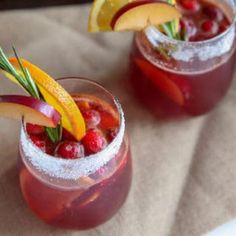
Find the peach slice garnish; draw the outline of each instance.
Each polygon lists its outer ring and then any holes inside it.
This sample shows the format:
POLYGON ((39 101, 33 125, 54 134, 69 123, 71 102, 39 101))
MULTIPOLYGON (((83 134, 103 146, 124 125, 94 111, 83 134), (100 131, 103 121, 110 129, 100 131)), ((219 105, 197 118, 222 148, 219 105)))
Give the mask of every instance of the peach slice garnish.
POLYGON ((46 103, 40 100, 30 97, 18 95, 3 95, 1 96, 0 97, 0 116, 20 120, 24 117, 24 120, 27 122, 44 126, 49 127, 56 127, 60 120, 60 115, 53 107, 46 103))
MULTIPOLYGON (((73 99, 67 91, 59 84, 55 80, 42 70, 28 61, 24 59, 20 59, 22 64, 30 73, 33 79, 37 85, 44 98, 46 102, 52 106, 61 114, 62 122, 62 126, 72 134, 78 141, 84 136, 86 131, 85 124, 84 120, 80 111, 78 107, 73 99)), ((12 58, 8 60, 20 74, 21 72, 20 66, 16 58, 12 58)), ((4 73, 7 77, 17 83, 18 83, 16 79, 9 75, 10 74, 4 73)))
POLYGON ((113 17, 111 22, 111 26, 114 31, 139 31, 151 25, 157 26, 164 23, 177 19, 181 17, 181 15, 177 9, 173 6, 163 2, 158 1, 151 1, 143 0, 145 1, 140 1, 128 3, 123 7, 119 9, 117 13, 113 17))
POLYGON ((115 25, 115 24, 119 17, 126 12, 131 9, 138 6, 146 4, 153 3, 156 1, 154 0, 141 0, 137 1, 127 2, 128 3, 118 9, 118 11, 116 11, 111 20, 110 25, 113 30, 115 25))

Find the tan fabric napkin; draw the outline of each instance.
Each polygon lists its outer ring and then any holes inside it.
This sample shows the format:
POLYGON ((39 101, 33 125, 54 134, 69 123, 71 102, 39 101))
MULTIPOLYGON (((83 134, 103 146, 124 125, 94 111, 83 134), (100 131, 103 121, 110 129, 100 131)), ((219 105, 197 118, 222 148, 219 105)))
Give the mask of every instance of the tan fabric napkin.
MULTIPOLYGON (((30 60, 41 67, 55 77, 78 75, 97 80, 119 97, 125 111, 127 128, 131 141, 134 167, 133 184, 128 200, 116 216, 111 220, 98 228, 83 232, 57 229, 44 224, 35 217, 27 207, 22 199, 18 185, 16 164, 19 123, 0 118, 0 235, 37 236, 55 235, 80 236, 189 236, 200 235, 236 216, 236 105, 235 82, 224 100, 216 110, 206 116, 183 121, 159 121, 140 105, 135 98, 127 79, 128 56, 132 37, 131 33, 116 33, 90 34, 86 32, 87 19, 89 6, 84 6, 63 7, 35 10, 10 11, 0 12, 0 45, 10 54, 12 44, 16 47, 20 55, 30 60)), ((21 92, 18 88, 6 80, 0 79, 0 94, 21 92)))

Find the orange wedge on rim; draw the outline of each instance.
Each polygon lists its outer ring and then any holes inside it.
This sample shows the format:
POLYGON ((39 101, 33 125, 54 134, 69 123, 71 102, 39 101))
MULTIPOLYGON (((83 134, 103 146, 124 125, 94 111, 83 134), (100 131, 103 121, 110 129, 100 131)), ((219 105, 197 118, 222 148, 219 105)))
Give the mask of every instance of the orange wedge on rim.
MULTIPOLYGON (((43 96, 46 102, 52 106, 60 113, 62 118, 61 122, 63 127, 71 133, 72 133, 77 140, 80 140, 84 136, 86 131, 85 124, 84 120, 79 109, 73 99, 67 91, 51 77, 46 73, 36 66, 32 64, 28 61, 24 59, 20 59, 23 66, 28 70, 31 75, 32 79, 34 80, 43 96)), ((9 61, 20 74, 21 72, 20 67, 16 58, 10 58, 9 61)), ((19 84, 18 81, 11 76, 7 73, 5 73, 6 77, 19 84)))
POLYGON ((92 32, 105 31, 112 31, 110 24, 112 18, 117 11, 123 6, 129 2, 133 1, 131 0, 95 0, 93 3, 90 13, 88 27, 88 31, 92 32))

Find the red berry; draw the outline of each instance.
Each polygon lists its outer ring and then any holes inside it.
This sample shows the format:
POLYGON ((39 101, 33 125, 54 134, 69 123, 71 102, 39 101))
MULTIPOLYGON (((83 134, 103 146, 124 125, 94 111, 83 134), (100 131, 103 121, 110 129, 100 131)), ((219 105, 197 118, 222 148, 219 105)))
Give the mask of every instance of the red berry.
POLYGON ((29 123, 27 123, 26 128, 27 133, 29 134, 36 135, 40 135, 44 133, 44 131, 45 131, 43 126, 33 124, 29 123))
POLYGON ((108 129, 112 127, 118 127, 119 125, 119 119, 120 118, 116 117, 116 113, 112 113, 111 111, 105 110, 100 110, 101 121, 99 125, 100 128, 103 129, 108 129))
POLYGON ((78 141, 76 139, 70 132, 63 128, 62 133, 62 140, 69 141, 76 141, 74 142, 78 141))
POLYGON ((86 124, 87 127, 91 128, 96 126, 100 123, 101 119, 99 112, 95 110, 84 110, 86 111, 82 111, 82 114, 85 120, 86 124))
POLYGON ((106 141, 102 134, 99 130, 93 129, 89 129, 86 134, 82 140, 82 142, 84 146, 86 153, 89 154, 96 153, 102 150, 106 145, 106 141))
POLYGON ((107 138, 110 143, 115 137, 116 137, 119 130, 117 129, 119 128, 110 128, 109 130, 108 128, 107 134, 107 138))
POLYGON ((218 30, 219 30, 219 26, 218 25, 215 21, 211 20, 207 20, 203 22, 201 26, 202 31, 205 33, 212 35, 217 34, 218 30))
POLYGON ((54 151, 56 147, 56 143, 52 142, 49 138, 50 137, 46 137, 45 141, 46 139, 46 153, 50 155, 53 155, 54 153, 54 151))
POLYGON ((203 8, 203 13, 209 17, 210 19, 215 20, 219 22, 223 20, 224 16, 221 10, 214 6, 210 5, 211 6, 207 6, 203 8))
POLYGON ((221 24, 219 28, 219 32, 222 33, 228 29, 229 25, 228 23, 225 22, 221 23, 221 24))
POLYGON ((180 2, 182 7, 186 10, 193 12, 195 12, 199 10, 200 9, 200 5, 198 1, 199 0, 181 0, 180 2))
POLYGON ((90 105, 88 100, 78 96, 76 99, 77 106, 79 107, 80 111, 86 110, 90 109, 90 105))
POLYGON ((75 159, 79 158, 84 157, 84 149, 82 145, 80 143, 71 141, 63 141, 58 144, 55 151, 55 156, 64 158, 69 159, 75 159))
POLYGON ((44 137, 37 136, 31 135, 30 138, 33 143, 44 152, 46 152, 46 142, 44 137))
POLYGON ((39 135, 41 136, 37 135, 38 136, 34 135, 30 135, 30 138, 33 143, 44 152, 50 155, 52 155, 54 151, 55 147, 55 143, 54 143, 48 138, 46 134, 44 135, 39 135))

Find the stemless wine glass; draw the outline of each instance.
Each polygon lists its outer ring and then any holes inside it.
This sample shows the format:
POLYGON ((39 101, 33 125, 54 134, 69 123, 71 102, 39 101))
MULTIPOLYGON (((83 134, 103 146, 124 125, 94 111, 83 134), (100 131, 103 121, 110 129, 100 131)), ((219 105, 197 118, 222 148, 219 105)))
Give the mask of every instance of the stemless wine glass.
POLYGON ((130 189, 132 171, 131 162, 131 157, 128 139, 125 133, 125 122, 123 112, 119 102, 106 90, 100 85, 90 80, 79 78, 64 78, 57 80, 72 96, 76 100, 78 93, 81 97, 85 94, 95 98, 106 102, 109 106, 119 117, 119 128, 115 137, 102 151, 79 159, 64 159, 49 155, 41 151, 38 147, 33 144, 26 131, 24 121, 22 124, 19 149, 20 150, 19 163, 20 169, 19 173, 20 181, 20 185, 24 199, 28 205, 37 216, 47 223, 60 227, 78 229, 87 229, 98 225, 110 219, 118 210, 124 202, 130 189))
POLYGON ((231 0, 220 0, 210 1, 219 7, 227 16, 230 20, 231 24, 227 30, 211 39, 195 42, 179 41, 168 37, 163 34, 154 27, 149 27, 143 32, 137 33, 134 38, 131 54, 130 66, 131 80, 137 94, 141 101, 152 111, 160 116, 172 118, 181 115, 197 116, 206 113, 214 108, 226 93, 232 80, 235 63, 235 1, 231 0))

